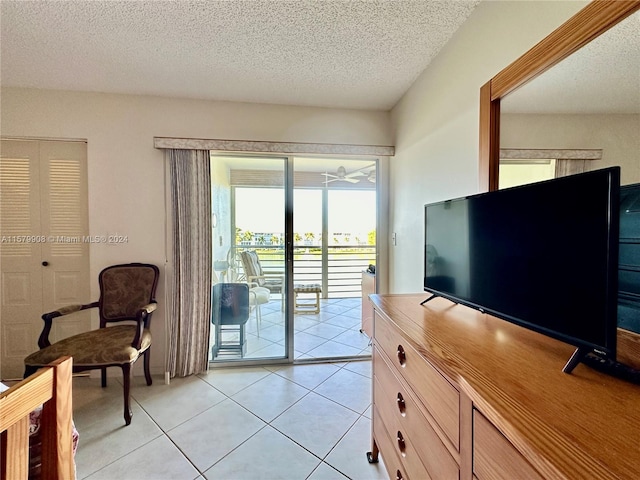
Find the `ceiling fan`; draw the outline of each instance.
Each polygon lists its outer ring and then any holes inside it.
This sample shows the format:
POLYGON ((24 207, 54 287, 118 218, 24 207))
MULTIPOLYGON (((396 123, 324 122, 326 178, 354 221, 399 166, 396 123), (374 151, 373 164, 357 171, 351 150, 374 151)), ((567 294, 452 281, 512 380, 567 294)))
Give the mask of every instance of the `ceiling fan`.
POLYGON ((358 183, 359 179, 353 177, 359 177, 364 175, 360 170, 356 170, 351 172, 347 172, 344 166, 339 166, 335 174, 328 173, 326 172, 321 174, 326 176, 325 180, 327 184, 328 183, 338 181, 345 181, 351 183, 358 183))
POLYGON ((358 183, 361 179, 356 177, 365 177, 370 181, 375 182, 375 173, 373 173, 373 181, 372 179, 371 172, 364 172, 362 171, 372 166, 370 165, 361 169, 357 169, 351 172, 347 172, 344 166, 339 166, 335 174, 328 173, 326 172, 321 174, 325 176, 326 183, 338 181, 345 181, 351 183, 358 183))

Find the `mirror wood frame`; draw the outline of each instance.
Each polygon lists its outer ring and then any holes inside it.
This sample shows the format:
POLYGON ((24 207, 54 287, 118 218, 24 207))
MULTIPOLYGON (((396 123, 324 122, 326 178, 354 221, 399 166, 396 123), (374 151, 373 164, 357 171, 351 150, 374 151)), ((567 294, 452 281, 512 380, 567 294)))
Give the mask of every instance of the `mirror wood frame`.
MULTIPOLYGON (((519 58, 496 75, 480 89, 479 177, 479 191, 493 191, 498 189, 499 181, 500 145, 500 102, 503 97, 549 69, 621 21, 640 9, 640 0, 594 0, 519 58)), ((640 369, 640 335, 629 331, 618 328, 617 343, 617 360, 640 369)))
POLYGON ((640 9, 640 0, 594 0, 540 42, 482 86, 480 92, 479 183, 480 191, 498 190, 500 137, 500 104, 501 98, 543 73, 636 11, 640 9))

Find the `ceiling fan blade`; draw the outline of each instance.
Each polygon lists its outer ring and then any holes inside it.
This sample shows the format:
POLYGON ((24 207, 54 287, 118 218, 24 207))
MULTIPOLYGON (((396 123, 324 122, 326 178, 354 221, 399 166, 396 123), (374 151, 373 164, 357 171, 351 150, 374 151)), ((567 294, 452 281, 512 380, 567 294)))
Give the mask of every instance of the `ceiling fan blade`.
POLYGON ((359 183, 362 178, 366 178, 371 182, 371 172, 365 172, 364 170, 369 169, 367 168, 375 167, 375 163, 350 172, 346 172, 344 165, 337 168, 336 174, 332 174, 327 172, 322 173, 325 177, 325 183, 337 181, 345 181, 354 184, 359 183))
POLYGON ((365 171, 372 168, 375 169, 376 164, 374 163, 369 165, 357 169, 345 174, 344 177, 350 178, 351 177, 365 177, 370 173, 365 171))

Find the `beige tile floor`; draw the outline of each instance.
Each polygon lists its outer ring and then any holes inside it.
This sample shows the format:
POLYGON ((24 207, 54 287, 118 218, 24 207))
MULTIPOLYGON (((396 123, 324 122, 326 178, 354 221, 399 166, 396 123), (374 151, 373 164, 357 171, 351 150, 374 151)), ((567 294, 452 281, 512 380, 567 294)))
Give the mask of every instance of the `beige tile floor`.
POLYGON ((158 376, 151 387, 146 386, 143 377, 134 377, 132 389, 132 407, 134 414, 132 424, 125 427, 122 414, 122 392, 120 383, 112 378, 107 388, 101 389, 98 378, 74 378, 74 418, 80 437, 76 458, 78 479, 149 480, 171 479, 278 480, 388 479, 382 462, 372 465, 367 462, 365 452, 370 450, 371 404, 371 361, 214 369, 203 375, 172 379, 169 386, 158 376))

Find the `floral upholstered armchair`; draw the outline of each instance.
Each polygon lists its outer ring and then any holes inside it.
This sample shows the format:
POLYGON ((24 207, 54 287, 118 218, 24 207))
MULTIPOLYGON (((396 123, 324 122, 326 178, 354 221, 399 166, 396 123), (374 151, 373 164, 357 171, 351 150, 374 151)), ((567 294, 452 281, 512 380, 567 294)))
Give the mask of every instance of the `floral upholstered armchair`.
POLYGON ((144 359, 144 371, 147 385, 151 385, 152 381, 149 368, 149 356, 152 340, 149 327, 152 313, 156 308, 155 294, 159 275, 158 267, 150 264, 132 263, 107 267, 99 273, 100 296, 99 301, 83 305, 71 305, 43 315, 44 327, 38 341, 40 350, 33 353, 25 359, 25 377, 62 356, 73 356, 73 371, 77 372, 96 369, 101 369, 102 388, 107 386, 107 367, 116 366, 122 368, 124 396, 124 416, 126 425, 131 424, 130 393, 131 366, 142 355, 144 359), (98 307, 100 328, 69 337, 51 344, 48 337, 54 320, 75 312, 98 307))

